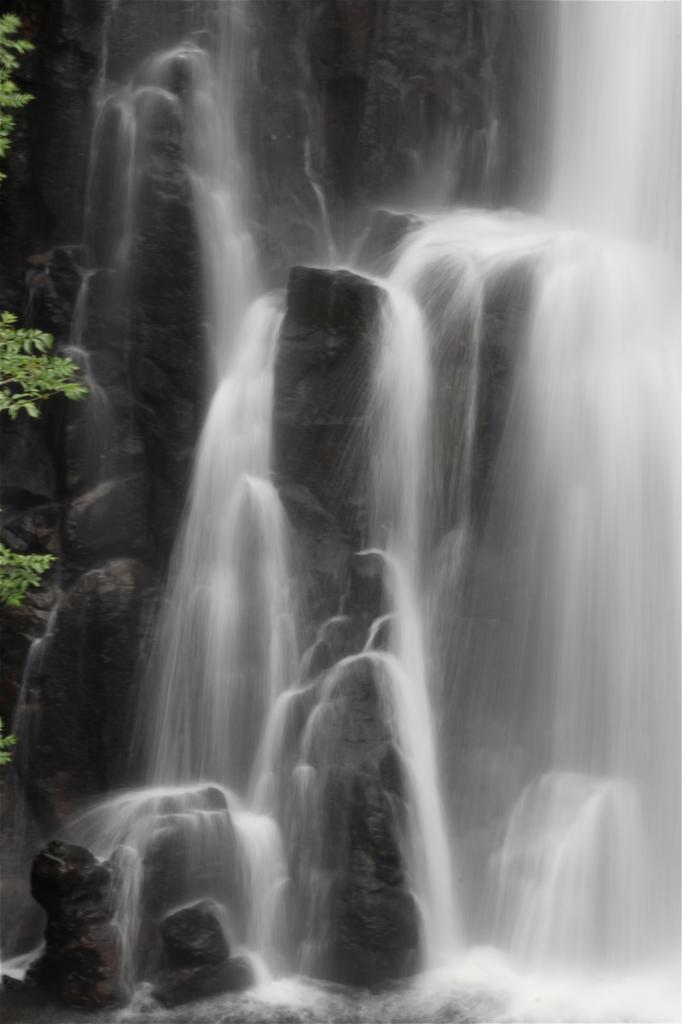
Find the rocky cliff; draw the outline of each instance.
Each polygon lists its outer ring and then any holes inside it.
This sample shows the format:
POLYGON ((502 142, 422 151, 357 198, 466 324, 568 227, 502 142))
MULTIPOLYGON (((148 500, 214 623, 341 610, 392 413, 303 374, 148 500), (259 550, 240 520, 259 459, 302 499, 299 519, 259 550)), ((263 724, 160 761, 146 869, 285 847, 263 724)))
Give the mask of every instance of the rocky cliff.
MULTIPOLYGON (((114 6, 82 0, 16 1, 26 32, 37 45, 21 72, 35 99, 19 118, 0 207, 0 307, 16 310, 27 323, 54 333, 58 347, 78 359, 90 393, 83 404, 52 400, 39 422, 5 423, 2 539, 18 550, 56 553, 57 565, 20 610, 3 612, 3 674, 0 713, 21 737, 12 775, 2 784, 18 786, 36 823, 32 838, 53 833, 84 800, 137 778, 130 742, 135 704, 170 552, 184 504, 194 449, 208 398, 201 255, 181 121, 161 107, 146 121, 144 172, 137 178, 133 222, 128 223, 118 136, 125 126, 120 110, 103 111, 94 103, 107 81, 123 85, 147 56, 190 35, 201 45, 216 25, 216 4, 169 0, 160 7, 136 0, 114 6), (94 111, 112 122, 98 124, 93 148, 94 111)), ((310 0, 272 0, 250 6, 248 31, 252 51, 242 86, 246 97, 235 126, 251 176, 244 205, 266 285, 287 286, 287 312, 281 336, 275 399, 276 480, 299 548, 309 642, 345 596, 355 618, 345 641, 321 638, 317 669, 351 651, 382 601, 375 572, 352 555, 366 539, 365 478, 361 441, 378 289, 356 273, 313 269, 324 260, 352 262, 365 241, 364 266, 381 267, 408 224, 386 223, 370 232, 368 213, 379 206, 514 202, 523 173, 523 134, 513 96, 523 94, 519 56, 524 4, 467 0, 310 0)), ((359 832, 376 824, 405 964, 416 948, 417 919, 404 889, 397 848, 397 812, 375 792, 385 750, 380 745, 359 771, 328 783, 346 787, 350 840, 336 871, 342 935, 359 933, 348 917, 362 879, 353 866, 364 841, 359 832)), ((483 354, 493 368, 487 376, 484 433, 494 438, 496 409, 504 405, 504 331, 501 327, 483 354)), ((364 947, 349 939, 337 960, 339 980, 359 980, 364 947)), ((11 890, 17 863, 6 861, 3 885, 11 890)), ((359 713, 353 696, 347 716, 359 713)))

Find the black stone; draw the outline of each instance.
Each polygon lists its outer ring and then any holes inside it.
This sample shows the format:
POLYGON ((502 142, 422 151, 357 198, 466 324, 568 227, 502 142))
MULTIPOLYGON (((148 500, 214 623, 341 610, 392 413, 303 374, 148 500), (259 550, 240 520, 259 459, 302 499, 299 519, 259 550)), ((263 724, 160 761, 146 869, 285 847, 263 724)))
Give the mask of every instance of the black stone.
POLYGON ((287 296, 287 310, 281 334, 276 367, 274 409, 275 466, 278 473, 290 483, 306 487, 325 510, 333 513, 344 532, 357 539, 364 534, 367 469, 365 435, 375 336, 382 297, 381 289, 365 278, 347 271, 330 271, 297 266, 291 271, 287 296))
POLYGON ((64 594, 41 653, 25 682, 26 690, 14 728, 31 738, 30 744, 19 744, 14 761, 31 803, 43 825, 54 831, 85 797, 91 797, 123 782, 132 768, 132 699, 136 680, 138 651, 148 625, 146 610, 155 598, 147 571, 137 562, 121 558, 85 573, 68 593, 64 594))
POLYGON ((31 874, 32 895, 46 911, 45 949, 40 958, 32 963, 27 973, 27 982, 39 989, 48 989, 63 1005, 93 1009, 97 1009, 120 1002, 123 996, 119 975, 120 965, 120 946, 118 929, 113 925, 112 871, 106 863, 99 862, 87 849, 53 840, 35 858, 31 874))
POLYGON ((204 900, 164 917, 160 925, 160 932, 167 965, 172 968, 193 966, 201 964, 219 964, 229 958, 229 947, 216 912, 218 908, 213 901, 204 900))
POLYGON ((358 658, 332 670, 320 694, 313 740, 308 747, 308 759, 316 773, 317 809, 315 821, 293 819, 293 919, 299 941, 318 951, 313 964, 306 967, 316 976, 339 983, 373 987, 415 972, 419 967, 420 937, 418 910, 408 885, 403 851, 405 782, 403 767, 389 726, 381 692, 380 670, 370 658, 358 658), (324 900, 329 924, 324 936, 311 931, 307 911, 324 900))
POLYGON ((395 261, 399 247, 408 234, 422 225, 423 219, 414 214, 381 209, 372 212, 370 223, 358 255, 358 265, 377 271, 386 271, 395 261))
POLYGON ((255 977, 250 962, 242 957, 236 957, 217 964, 207 964, 162 971, 154 979, 152 994, 162 1004, 169 1007, 230 992, 237 992, 245 990, 255 984, 255 977))

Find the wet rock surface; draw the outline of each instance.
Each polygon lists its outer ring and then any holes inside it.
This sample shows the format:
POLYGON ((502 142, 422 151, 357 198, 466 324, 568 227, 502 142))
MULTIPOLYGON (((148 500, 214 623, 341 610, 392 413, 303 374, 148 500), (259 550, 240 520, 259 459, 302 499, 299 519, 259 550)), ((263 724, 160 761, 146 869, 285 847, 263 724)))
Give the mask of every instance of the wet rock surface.
MULTIPOLYGON (((89 169, 90 109, 98 73, 108 5, 62 0, 49 5, 17 0, 23 30, 38 46, 22 65, 22 82, 37 98, 18 114, 0 217, 0 305, 29 312, 27 323, 54 332, 58 350, 69 344, 75 308, 83 298, 81 343, 93 383, 86 403, 50 402, 39 424, 6 424, 2 502, 12 523, 6 538, 14 539, 19 521, 25 549, 59 554, 65 591, 75 589, 79 575, 114 557, 137 558, 160 576, 165 568, 184 499, 202 407, 203 341, 198 248, 179 120, 164 100, 149 115, 144 143, 149 157, 139 188, 136 236, 131 242, 130 296, 111 269, 122 226, 123 162, 114 162, 118 114, 107 111, 98 161, 89 169), (88 223, 83 246, 83 198, 90 173, 88 223)), ((348 205, 397 203, 412 193, 432 153, 445 145, 448 125, 459 125, 443 192, 450 198, 507 185, 480 175, 493 125, 502 139, 513 112, 502 84, 514 69, 500 40, 519 29, 515 4, 383 3, 273 0, 250 11, 260 74, 248 82, 255 100, 237 130, 251 141, 250 163, 257 183, 250 212, 267 280, 280 284, 296 259, 330 256, 330 235, 354 219, 348 205), (330 224, 325 228, 318 188, 326 199, 330 224), (297 85, 284 93, 278 83, 293 79, 297 85)), ((308 556, 306 596, 314 629, 338 609, 348 553, 365 533, 361 436, 369 349, 365 338, 377 306, 373 286, 350 274, 301 268, 293 270, 278 379, 278 466, 283 490, 295 493, 287 506, 308 556)), ((217 26, 215 5, 168 2, 162 19, 148 18, 148 3, 129 0, 124 18, 114 11, 108 28, 107 73, 112 81, 125 81, 144 55, 203 29, 211 33, 217 26)), ((381 213, 373 234, 371 261, 379 260, 411 222, 410 215, 381 213)), ((102 673, 95 650, 80 647, 79 663, 102 673)), ((99 761, 95 773, 104 786, 112 785, 109 769, 99 761)), ((61 776, 75 794, 80 780, 65 767, 61 776)), ((129 651, 121 644, 118 671, 129 670, 129 651)), ((23 645, 42 630, 37 616, 23 645)), ((173 86, 181 103, 183 81, 173 86)), ((92 792, 89 770, 83 792, 92 792)))
POLYGON ((212 900, 203 900, 167 916, 160 924, 160 930, 165 966, 153 979, 152 996, 165 1005, 172 1006, 228 992, 237 992, 254 985, 255 977, 250 963, 245 957, 230 957, 229 946, 219 919, 220 908, 212 900))
POLYGON ((211 901, 205 900, 168 915, 161 921, 160 930, 165 958, 169 967, 185 967, 200 964, 213 964, 220 963, 229 957, 229 947, 217 914, 219 908, 211 901))
POLYGON ((103 792, 117 779, 123 779, 130 768, 133 690, 137 674, 137 654, 146 625, 145 611, 153 597, 153 579, 142 564, 128 559, 113 560, 82 575, 62 600, 53 621, 49 640, 41 657, 36 659, 24 693, 14 728, 27 738, 17 749, 15 768, 24 783, 28 798, 41 821, 54 830, 74 811, 83 797, 103 792))
POLYGON ((354 273, 297 266, 290 274, 286 313, 281 332, 276 366, 274 405, 275 469, 280 493, 293 530, 293 544, 300 578, 303 607, 311 641, 322 622, 337 613, 348 584, 350 552, 363 546, 367 538, 367 440, 369 391, 382 293, 372 281, 354 273))
POLYGON ((220 963, 188 966, 162 972, 155 978, 152 993, 153 997, 165 1006, 171 1007, 230 992, 235 993, 248 989, 255 983, 253 970, 248 960, 242 957, 235 957, 220 963))
MULTIPOLYGON (((89 392, 84 401, 49 400, 39 421, 4 419, 0 539, 18 551, 56 554, 59 569, 44 578, 60 586, 29 597, 19 614, 2 610, 9 681, 2 687, 1 714, 21 735, 20 751, 32 748, 30 762, 19 752, 14 765, 45 834, 63 822, 80 799, 105 791, 135 773, 135 761, 121 755, 132 736, 131 702, 150 639, 158 582, 165 570, 185 496, 201 412, 203 361, 198 252, 181 126, 157 113, 148 124, 146 176, 141 181, 129 276, 116 264, 126 220, 120 200, 125 168, 110 159, 120 140, 120 122, 108 124, 108 162, 89 164, 90 117, 108 5, 65 0, 48 5, 19 0, 22 31, 38 45, 22 65, 22 85, 37 97, 19 115, 8 162, 8 180, 0 198, 0 308, 21 311, 21 323, 53 333, 56 353, 74 358, 89 392), (52 626, 34 663, 26 661, 30 644, 44 633, 48 620, 52 626), (22 663, 29 669, 17 710, 22 663), (107 195, 114 198, 115 214, 106 222, 107 195)), ((169 41, 198 15, 193 4, 167 4, 161 35, 149 25, 146 4, 127 4, 132 35, 112 35, 109 57, 111 75, 125 74, 137 51, 158 46, 165 31, 169 41)))
MULTIPOLYGON (((305 907, 325 906, 329 924, 323 935, 314 934, 315 958, 308 968, 315 976, 346 984, 374 987, 417 971, 420 939, 418 911, 408 884, 403 850, 405 782, 401 761, 395 746, 381 692, 381 671, 367 658, 359 658, 331 670, 316 710, 307 755, 316 780, 315 803, 307 808, 311 821, 299 823, 301 847, 297 849, 294 841, 293 871, 298 903, 305 907), (315 833, 310 833, 314 819, 315 833)), ((305 937, 306 924, 300 924, 305 937)))
MULTIPOLYGON (((2 537, 21 550, 54 552, 60 559, 59 587, 31 600, 10 625, 19 639, 10 649, 10 682, 1 690, 4 717, 16 706, 23 658, 60 600, 40 659, 31 667, 17 721, 31 758, 16 755, 16 771, 42 828, 55 829, 87 798, 135 777, 136 766, 123 756, 130 743, 133 706, 157 600, 184 501, 203 405, 204 333, 200 258, 180 123, 168 107, 156 109, 147 126, 148 161, 139 182, 137 225, 125 282, 113 268, 121 230, 123 161, 113 162, 117 113, 109 114, 88 200, 96 208, 81 246, 92 98, 97 80, 106 4, 61 0, 48 5, 16 0, 29 34, 41 45, 26 65, 27 84, 37 98, 19 117, 0 209, 0 307, 26 311, 27 323, 53 332, 60 352, 73 342, 71 324, 80 301, 82 364, 91 391, 85 403, 50 402, 40 422, 7 426, 2 501, 8 507, 2 537)), ((282 284, 293 262, 334 256, 334 242, 370 208, 433 188, 445 201, 513 193, 518 156, 505 131, 512 114, 494 73, 510 74, 510 51, 500 42, 514 25, 512 5, 470 3, 273 0, 250 6, 258 52, 252 109, 237 128, 252 144, 253 193, 250 210, 266 282, 282 284), (445 171, 442 183, 423 176, 435 153, 445 171)), ((275 379, 276 480, 293 529, 309 642, 322 630, 308 672, 318 682, 340 657, 359 651, 371 621, 386 610, 381 571, 351 557, 367 541, 366 413, 380 290, 358 274, 294 266, 275 379), (346 617, 344 628, 323 630, 324 622, 346 617)), ((332 693, 339 765, 325 783, 324 800, 338 798, 344 813, 327 825, 337 847, 320 852, 326 867, 333 865, 335 938, 322 974, 357 984, 374 984, 413 970, 418 942, 417 920, 400 853, 402 780, 374 684, 355 668, 332 693)), ((115 15, 107 58, 111 80, 126 81, 143 56, 178 41, 201 24, 215 30, 214 4, 167 2, 163 19, 149 18, 147 0, 128 0, 124 18, 115 15)), ((91 924, 87 948, 69 944, 55 924, 54 947, 88 968, 74 967, 65 993, 77 1005, 107 997, 114 943, 105 918, 91 924)), ((168 807, 148 859, 147 909, 151 920, 166 912, 189 863, 177 813, 168 807)), ((159 986, 168 1005, 242 986, 249 970, 229 962, 185 967, 159 986)), ((492 382, 482 401, 481 430, 490 453, 500 441, 495 431, 509 375, 504 325, 488 351, 492 382)), ((385 213, 376 220, 361 258, 370 269, 386 269, 386 257, 415 221, 410 215, 385 213)), ((311 688, 295 717, 299 733, 318 694, 311 688)), ((480 472, 480 494, 488 493, 491 459, 486 456, 480 472)))
POLYGON ((291 271, 287 295, 287 310, 279 342, 275 383, 274 432, 276 448, 276 468, 285 480, 307 488, 326 511, 335 516, 344 532, 358 539, 363 530, 366 447, 362 444, 367 422, 368 393, 382 290, 367 279, 347 271, 331 271, 299 266, 291 271))
POLYGON ((401 245, 409 235, 424 223, 422 218, 414 214, 378 209, 372 215, 358 254, 358 264, 376 272, 388 272, 396 259, 401 245))
POLYGON ((209 816, 184 808, 180 812, 159 813, 154 820, 154 827, 143 853, 144 875, 141 896, 141 900, 149 916, 155 921, 172 906, 193 899, 206 892, 220 893, 238 908, 241 903, 241 892, 236 882, 238 875, 238 863, 237 842, 233 823, 228 809, 215 811, 209 816))
POLYGON ((285 814, 293 856, 294 892, 292 915, 298 944, 315 950, 302 968, 327 980, 374 987, 418 969, 419 930, 417 909, 407 883, 401 844, 404 799, 402 771, 388 722, 390 713, 382 701, 380 672, 365 658, 334 669, 339 659, 362 650, 371 622, 389 611, 383 559, 377 555, 351 555, 367 543, 367 437, 368 389, 377 344, 381 291, 371 280, 347 272, 295 267, 290 276, 286 316, 282 329, 275 379, 275 432, 280 490, 298 545, 300 578, 304 581, 306 612, 317 629, 305 663, 305 675, 313 683, 292 700, 285 735, 285 748, 295 750, 304 734, 315 802, 306 808, 310 821, 296 824, 300 808, 293 803, 285 814), (315 919, 325 905, 330 928, 322 937, 315 919))
POLYGON ((253 200, 256 238, 274 277, 280 281, 287 268, 302 260, 333 258, 329 234, 341 247, 366 229, 367 211, 380 206, 417 209, 422 202, 514 203, 524 183, 529 146, 518 104, 529 101, 524 92, 526 5, 500 0, 465 3, 430 0, 383 0, 313 0, 302 5, 295 0, 278 0, 267 5, 256 5, 253 16, 260 43, 262 65, 271 71, 251 84, 259 101, 249 125, 253 142, 253 171, 258 184, 253 200), (328 226, 314 186, 325 196, 328 226), (291 81, 291 91, 284 95, 277 83, 291 81), (267 171, 275 161, 279 174, 267 171))
POLYGON ((45 949, 40 958, 31 965, 27 974, 27 982, 39 989, 45 988, 55 995, 60 1002, 69 1006, 96 1009, 119 1002, 123 995, 119 980, 120 951, 118 930, 113 923, 112 874, 109 865, 99 862, 87 849, 53 840, 34 860, 31 877, 32 894, 46 912, 45 949))

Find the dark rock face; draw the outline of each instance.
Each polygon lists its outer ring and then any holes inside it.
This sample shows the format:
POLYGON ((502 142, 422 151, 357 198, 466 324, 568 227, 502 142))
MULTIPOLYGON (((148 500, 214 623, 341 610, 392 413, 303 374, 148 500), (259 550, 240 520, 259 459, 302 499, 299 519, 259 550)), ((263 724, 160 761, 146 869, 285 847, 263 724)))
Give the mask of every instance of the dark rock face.
POLYGON ((523 263, 518 263, 489 284, 484 303, 484 329, 480 355, 479 374, 480 386, 476 432, 476 446, 472 500, 474 519, 480 529, 485 525, 492 489, 494 475, 501 482, 501 474, 513 472, 513 467, 499 463, 498 455, 510 400, 513 393, 514 374, 530 311, 533 306, 534 262, 530 259, 523 263))
POLYGON ((280 492, 291 522, 306 613, 316 632, 304 665, 304 675, 312 683, 290 702, 283 743, 290 756, 288 771, 296 771, 296 749, 307 734, 306 758, 313 777, 314 803, 303 812, 290 793, 297 789, 293 779, 282 783, 284 826, 294 874, 290 917, 296 946, 307 951, 300 969, 329 980, 365 986, 379 985, 417 970, 419 959, 418 913, 407 883, 401 840, 404 824, 404 787, 402 770, 381 696, 381 670, 365 658, 334 668, 339 659, 361 651, 371 622, 389 610, 384 584, 385 565, 380 557, 351 555, 367 542, 367 413, 382 294, 372 281, 347 272, 295 268, 290 277, 286 315, 281 334, 275 381, 275 435, 280 492))
POLYGON ((287 311, 280 338, 276 373, 274 433, 278 471, 288 480, 308 488, 326 510, 334 510, 344 530, 358 535, 362 530, 365 463, 362 441, 365 425, 374 340, 381 300, 381 290, 368 280, 346 271, 328 271, 296 266, 291 272, 287 297, 287 311))
POLYGON ((193 816, 192 808, 186 805, 180 809, 163 813, 160 807, 155 822, 155 829, 144 852, 144 874, 141 897, 145 911, 153 922, 175 905, 194 899, 206 892, 218 893, 237 911, 241 909, 242 900, 239 885, 239 864, 234 826, 228 809, 217 810, 213 820, 202 819, 200 811, 193 816))
POLYGON ((281 333, 275 376, 274 416, 275 466, 281 496, 291 524, 303 606, 310 629, 314 631, 324 620, 337 613, 347 585, 349 553, 366 542, 367 445, 366 438, 369 392, 382 290, 366 278, 347 272, 300 267, 292 269, 287 296, 287 310, 281 333))
POLYGON ((124 778, 132 741, 131 701, 137 669, 137 654, 146 624, 145 611, 153 597, 147 589, 151 581, 143 566, 131 560, 116 560, 85 573, 63 599, 56 614, 44 655, 35 660, 15 727, 27 741, 17 747, 16 768, 22 777, 28 796, 40 819, 55 828, 72 812, 81 798, 105 791, 115 780, 124 778))
POLYGON ((183 124, 162 104, 150 114, 146 125, 148 154, 139 186, 136 214, 136 234, 131 255, 130 364, 135 415, 145 455, 145 470, 149 485, 148 517, 164 562, 171 549, 188 484, 193 451, 199 431, 204 363, 204 339, 199 247, 185 162, 183 124))
POLYGON ((417 907, 408 886, 401 842, 404 829, 404 778, 400 758, 394 744, 382 699, 380 670, 368 658, 360 658, 330 671, 328 694, 320 700, 308 757, 316 775, 316 797, 314 811, 309 807, 309 822, 299 823, 298 846, 294 843, 293 865, 295 897, 304 944, 315 951, 312 962, 305 965, 314 975, 338 982, 372 987, 414 972, 419 966, 419 928, 417 907))
MULTIPOLYGON (((14 523, 21 514, 29 550, 49 549, 66 556, 65 585, 70 588, 77 574, 113 557, 136 557, 163 573, 183 501, 200 415, 202 364, 198 246, 183 158, 182 124, 165 100, 151 110, 145 128, 146 168, 139 181, 127 283, 113 278, 110 242, 120 230, 123 165, 116 153, 118 123, 102 124, 101 158, 88 169, 89 105, 98 72, 103 33, 108 32, 108 76, 123 81, 146 54, 217 23, 215 5, 168 2, 162 19, 149 19, 149 4, 130 0, 124 13, 80 0, 60 0, 47 6, 21 0, 24 28, 39 45, 22 70, 37 99, 19 114, 3 196, 1 300, 17 310, 26 295, 30 322, 54 332, 59 345, 66 345, 78 297, 84 298, 82 339, 94 383, 87 403, 55 403, 40 423, 9 427, 2 495, 14 523), (49 537, 30 518, 48 505, 57 509, 49 537), (87 245, 82 246, 83 199, 90 172, 87 245)), ((317 186, 325 192, 332 222, 338 212, 355 232, 351 207, 415 198, 415 182, 422 181, 435 153, 447 154, 444 198, 498 187, 480 171, 495 125, 502 134, 513 116, 502 80, 511 73, 509 56, 500 42, 517 24, 515 5, 353 0, 349 3, 273 1, 249 11, 260 71, 246 83, 255 98, 238 128, 252 141, 250 159, 257 184, 250 209, 267 279, 281 282, 289 260, 328 254, 317 186), (297 87, 281 91, 282 80, 295 81, 297 87)), ((372 319, 372 287, 338 273, 333 281, 321 271, 292 272, 290 313, 283 337, 283 354, 300 328, 296 373, 279 395, 282 487, 307 488, 323 510, 337 516, 345 542, 354 547, 363 527, 361 466, 351 453, 361 427, 366 345, 349 344, 359 322, 372 319), (305 444, 297 452, 291 425, 292 416, 305 431, 305 444), (331 449, 347 451, 348 458, 331 458, 331 449)), ((294 500, 293 506, 307 506, 301 535, 317 549, 312 575, 337 577, 345 553, 307 501, 294 500)), ((383 237, 372 241, 372 263, 396 242, 400 216, 381 214, 383 237)), ((309 596, 321 622, 331 605, 313 579, 309 596)), ((182 100, 182 76, 173 87, 182 100)))
POLYGON ((254 973, 249 961, 242 957, 234 957, 221 963, 199 965, 163 971, 155 979, 152 994, 162 1004, 169 1007, 188 1003, 199 999, 208 998, 230 992, 237 992, 251 987, 255 982, 254 973))
MULTIPOLYGON (((20 114, 0 205, 0 307, 25 311, 24 322, 54 332, 59 352, 75 342, 90 391, 85 403, 50 402, 41 421, 10 424, 6 428, 2 537, 22 551, 47 551, 59 556, 59 573, 10 620, 9 673, 0 695, 6 719, 15 705, 24 654, 50 621, 50 634, 27 675, 15 728, 22 736, 15 767, 42 828, 56 829, 83 799, 135 778, 136 765, 120 763, 132 740, 131 711, 157 599, 181 512, 202 412, 204 355, 200 255, 184 153, 181 73, 174 86, 177 105, 164 100, 149 110, 126 261, 117 265, 125 188, 119 112, 102 116, 99 154, 89 168, 90 108, 109 14, 107 77, 125 83, 144 57, 202 28, 216 29, 219 4, 166 0, 162 17, 150 17, 148 0, 113 7, 84 0, 17 0, 30 35, 40 44, 24 70, 36 101, 20 114)), ((366 224, 366 209, 430 199, 474 201, 514 197, 522 153, 510 98, 514 48, 506 44, 518 4, 430 0, 272 0, 248 6, 255 51, 247 84, 250 100, 236 131, 249 145, 254 186, 248 212, 267 282, 280 285, 294 262, 330 257, 366 224)), ((276 371, 274 426, 276 477, 290 521, 311 657, 307 669, 311 685, 294 709, 291 741, 294 746, 320 696, 320 682, 338 659, 361 650, 371 620, 387 611, 381 567, 352 555, 367 541, 367 404, 381 289, 356 273, 293 267, 276 371)), ((334 931, 314 969, 325 978, 370 985, 411 972, 417 963, 418 925, 401 852, 403 778, 372 673, 363 661, 341 674, 329 698, 329 734, 338 761, 319 789, 328 840, 310 847, 325 882, 334 931)), ((225 868, 209 858, 194 876, 178 807, 159 810, 158 831, 145 853, 145 926, 150 930, 178 899, 195 899, 225 868)), ((55 923, 51 943, 69 969, 40 968, 74 1005, 100 1005, 112 996, 115 946, 108 917, 91 921, 85 938, 72 938, 55 923)), ((479 420, 481 444, 474 503, 485 508, 511 370, 507 298, 492 303, 479 420)), ((156 982, 160 999, 170 1004, 244 986, 251 974, 244 961, 181 965, 156 982)), ((381 210, 364 242, 362 265, 380 270, 415 218, 381 210)))
POLYGON ((322 190, 333 237, 341 249, 365 230, 367 210, 387 205, 410 209, 427 203, 514 204, 522 188, 530 147, 522 114, 535 98, 526 92, 518 55, 524 52, 526 68, 534 63, 525 50, 527 5, 506 0, 383 0, 382 4, 369 0, 273 0, 253 7, 252 15, 262 72, 251 85, 255 100, 249 125, 256 182, 252 199, 256 237, 277 282, 293 263, 331 257, 329 231, 314 185, 322 190), (285 94, 278 85, 284 80, 291 84, 285 94))
POLYGON ((400 213, 388 210, 378 209, 372 215, 369 227, 366 231, 358 256, 359 265, 378 272, 387 272, 395 260, 399 247, 409 234, 423 224, 423 219, 412 213, 400 213))
POLYGON ((166 967, 154 977, 153 996, 165 1005, 171 1006, 232 991, 240 991, 254 984, 255 979, 252 967, 246 958, 229 956, 229 947, 217 915, 218 908, 211 900, 203 900, 169 915, 161 922, 160 929, 166 967))
POLYGON ((30 967, 27 980, 36 987, 49 989, 64 1005, 91 1009, 97 1009, 120 1001, 122 994, 118 978, 119 964, 118 932, 112 922, 112 874, 108 865, 98 862, 89 851, 81 847, 53 841, 35 858, 31 878, 32 894, 45 910, 48 918, 45 934, 45 952, 30 967))
POLYGON ((52 332, 58 354, 69 354, 79 365, 89 393, 82 403, 51 399, 37 423, 25 418, 3 424, 2 540, 19 551, 56 554, 59 567, 44 580, 59 579, 59 588, 31 595, 19 613, 3 611, 7 676, 0 694, 2 716, 11 720, 30 643, 44 633, 52 606, 51 630, 27 672, 13 728, 23 739, 14 764, 40 823, 49 834, 81 799, 105 791, 136 772, 119 754, 132 740, 131 704, 152 626, 158 582, 165 570, 184 500, 201 413, 203 358, 198 243, 185 164, 183 126, 162 104, 150 111, 144 135, 145 173, 139 176, 128 265, 115 265, 123 218, 121 202, 105 224, 109 202, 121 198, 120 125, 108 124, 106 154, 110 165, 89 161, 90 111, 105 27, 109 24, 110 75, 128 75, 134 53, 152 52, 166 31, 170 42, 198 19, 198 7, 182 3, 167 5, 161 36, 149 21, 147 4, 127 4, 128 38, 123 23, 108 23, 109 5, 66 0, 44 5, 22 0, 17 7, 38 46, 23 68, 36 99, 20 114, 11 151, 0 219, 0 307, 22 311, 22 324, 52 332))
POLYGON ((416 972, 419 966, 419 925, 417 909, 412 895, 406 888, 403 864, 395 827, 395 812, 381 780, 367 770, 354 779, 349 804, 349 836, 346 871, 338 887, 333 924, 338 930, 330 955, 336 980, 349 984, 372 986, 416 972))
POLYGON ((419 962, 419 929, 417 908, 407 885, 402 847, 404 784, 400 760, 388 729, 376 670, 368 660, 359 660, 343 671, 330 696, 334 710, 332 732, 328 739, 336 753, 334 770, 329 774, 327 798, 329 808, 334 807, 335 828, 329 823, 333 841, 343 851, 338 860, 338 879, 334 890, 330 960, 335 980, 351 984, 370 986, 415 972, 419 962), (339 817, 345 818, 343 840, 339 817))
POLYGON ((212 901, 205 900, 169 915, 161 921, 160 930, 165 957, 169 967, 189 967, 199 964, 217 964, 229 958, 229 947, 216 913, 217 907, 212 901))
POLYGON ((97 557, 114 557, 129 554, 143 557, 149 545, 148 524, 146 513, 147 481, 141 475, 106 480, 73 500, 66 510, 66 518, 64 526, 64 539, 65 547, 73 561, 88 565, 97 557))

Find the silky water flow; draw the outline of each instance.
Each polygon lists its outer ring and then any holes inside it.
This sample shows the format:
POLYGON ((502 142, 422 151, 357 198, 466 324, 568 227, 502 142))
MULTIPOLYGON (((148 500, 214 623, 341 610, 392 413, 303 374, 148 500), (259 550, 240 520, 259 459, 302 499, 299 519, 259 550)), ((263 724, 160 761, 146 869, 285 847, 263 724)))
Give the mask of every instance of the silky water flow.
MULTIPOLYGON (((371 673, 406 777, 404 850, 411 887, 420 910, 423 972, 400 995, 400 1012, 428 1021, 454 998, 472 1020, 674 1020, 679 1003, 679 457, 678 136, 679 9, 674 4, 555 4, 548 18, 555 93, 546 202, 533 212, 460 209, 428 211, 400 246, 381 290, 368 426, 370 525, 364 557, 381 563, 389 608, 371 627, 361 650, 335 665, 315 691, 306 680, 310 651, 299 658, 296 583, 286 516, 272 480, 271 442, 275 359, 284 310, 280 294, 261 295, 244 210, 245 178, 233 131, 237 45, 222 44, 216 64, 194 43, 147 61, 143 83, 120 99, 130 169, 143 126, 132 114, 142 103, 180 103, 166 79, 180 60, 186 67, 187 155, 206 271, 206 299, 217 381, 200 442, 185 518, 177 541, 141 709, 149 786, 106 799, 76 822, 71 833, 104 857, 116 849, 123 876, 118 912, 131 988, 145 967, 144 856, 167 842, 184 850, 188 898, 209 895, 221 906, 225 927, 258 961, 258 1013, 287 1003, 333 1018, 339 997, 291 975, 313 974, 330 932, 330 905, 317 832, 334 752, 332 721, 338 682, 361 661, 371 673), (483 369, 502 298, 515 309, 503 427, 491 457, 480 451, 483 416, 490 386, 483 369), (289 714, 303 702, 313 708, 296 749, 287 747, 289 714)), ((398 1010, 395 996, 367 996, 353 1005, 361 1020, 398 1010)), ((134 224, 133 199, 126 203, 122 246, 134 224)), ((325 235, 336 245, 322 194, 325 235)))

